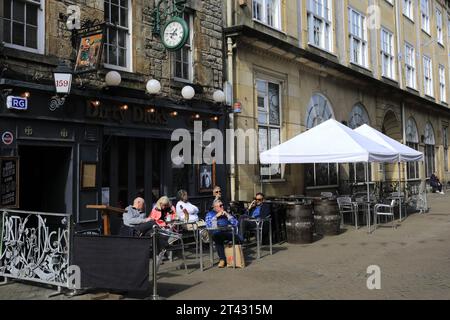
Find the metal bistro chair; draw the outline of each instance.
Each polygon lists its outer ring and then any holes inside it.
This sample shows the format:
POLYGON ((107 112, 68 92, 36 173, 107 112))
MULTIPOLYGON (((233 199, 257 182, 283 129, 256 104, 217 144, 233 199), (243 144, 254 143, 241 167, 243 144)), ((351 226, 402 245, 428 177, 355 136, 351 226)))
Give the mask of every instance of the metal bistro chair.
MULTIPOLYGON (((163 235, 169 237, 172 241, 169 242, 169 246, 165 250, 171 254, 172 254, 173 251, 179 250, 181 249, 182 254, 182 258, 185 271, 188 272, 186 261, 184 243, 182 234, 167 229, 163 229, 161 228, 159 229, 158 230, 158 235, 163 235), (181 243, 179 245, 175 245, 176 241, 177 242, 181 243)), ((157 261, 159 262, 157 267, 159 268, 159 263, 162 261, 157 261)), ((172 257, 170 257, 170 260, 172 260, 172 257)))
POLYGON ((272 231, 272 226, 271 215, 270 215, 265 218, 261 219, 249 219, 246 221, 252 221, 256 223, 256 228, 248 231, 252 232, 256 232, 257 255, 257 259, 261 259, 261 251, 263 236, 264 225, 267 223, 269 224, 269 241, 270 255, 273 255, 272 231))
POLYGON ((236 255, 235 248, 237 233, 237 229, 232 226, 225 226, 227 227, 206 228, 202 229, 199 235, 200 244, 199 246, 200 254, 199 259, 200 257, 200 269, 203 273, 204 269, 203 262, 203 243, 209 243, 209 249, 211 266, 215 265, 214 264, 214 258, 213 254, 214 248, 214 243, 212 233, 215 231, 227 231, 231 232, 232 236, 233 256, 233 268, 236 268, 236 255))
POLYGON ((358 229, 358 203, 352 201, 351 197, 346 196, 344 197, 338 197, 337 200, 339 210, 341 217, 341 225, 344 225, 344 214, 350 213, 352 215, 352 219, 355 224, 355 228, 358 229))
POLYGON ((396 205, 397 201, 397 199, 392 199, 390 204, 376 204, 374 208, 375 222, 375 229, 377 229, 378 223, 378 216, 382 216, 389 217, 389 215, 392 219, 392 226, 394 230, 396 227, 394 215, 394 209, 396 205))

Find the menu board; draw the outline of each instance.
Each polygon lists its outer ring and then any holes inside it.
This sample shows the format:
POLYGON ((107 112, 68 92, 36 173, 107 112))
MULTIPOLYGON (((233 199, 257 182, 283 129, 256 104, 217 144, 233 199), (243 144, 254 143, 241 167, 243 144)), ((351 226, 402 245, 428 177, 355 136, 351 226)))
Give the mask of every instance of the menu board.
POLYGON ((0 157, 0 207, 9 208, 19 208, 19 161, 18 157, 0 157))

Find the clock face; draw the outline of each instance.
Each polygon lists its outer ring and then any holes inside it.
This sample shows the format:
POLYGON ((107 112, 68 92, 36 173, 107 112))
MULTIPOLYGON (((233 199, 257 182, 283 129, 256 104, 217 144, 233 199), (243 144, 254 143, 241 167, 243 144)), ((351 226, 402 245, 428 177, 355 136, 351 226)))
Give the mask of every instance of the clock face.
POLYGON ((165 26, 163 30, 162 40, 165 47, 170 50, 177 50, 184 46, 188 38, 189 34, 189 30, 186 23, 183 19, 175 17, 168 22, 165 26))

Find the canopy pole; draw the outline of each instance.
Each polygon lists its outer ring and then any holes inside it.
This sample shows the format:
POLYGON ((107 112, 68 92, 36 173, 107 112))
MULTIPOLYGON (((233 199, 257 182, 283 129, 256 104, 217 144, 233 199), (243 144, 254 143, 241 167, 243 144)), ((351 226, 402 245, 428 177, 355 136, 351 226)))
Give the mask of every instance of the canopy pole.
POLYGON ((398 194, 399 208, 399 212, 400 222, 402 222, 402 209, 401 192, 401 170, 400 166, 401 164, 399 160, 398 165, 398 175, 399 175, 398 179, 399 183, 398 188, 398 194))
POLYGON ((365 165, 365 172, 367 188, 367 209, 368 227, 368 233, 371 233, 371 223, 370 204, 370 194, 369 177, 368 166, 368 162, 366 162, 365 165))

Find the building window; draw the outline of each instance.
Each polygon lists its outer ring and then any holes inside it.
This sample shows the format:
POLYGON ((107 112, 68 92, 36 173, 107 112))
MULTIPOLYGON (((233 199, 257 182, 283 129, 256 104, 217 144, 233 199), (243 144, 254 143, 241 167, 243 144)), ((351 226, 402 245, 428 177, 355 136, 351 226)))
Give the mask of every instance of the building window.
POLYGON ((45 1, 41 0, 4 0, 3 5, 3 40, 6 46, 16 48, 22 50, 39 53, 44 53, 44 13, 45 1))
POLYGON ((405 44, 405 63, 406 81, 406 85, 411 88, 416 89, 416 68, 415 51, 414 47, 408 44, 405 44))
POLYGON ((349 19, 350 41, 350 56, 351 62, 362 66, 367 67, 368 55, 367 37, 365 16, 351 8, 349 8, 349 19))
POLYGON ((104 61, 107 66, 127 70, 131 69, 131 36, 130 38, 131 30, 131 19, 129 9, 130 5, 129 0, 105 0, 104 5, 104 12, 106 27, 106 40, 104 44, 104 61))
MULTIPOLYGON (((260 153, 270 149, 280 144, 281 118, 281 107, 280 103, 281 99, 280 83, 277 83, 265 80, 260 80, 256 80, 258 116, 259 151, 260 153)), ((273 179, 281 179, 281 167, 278 163, 271 165, 260 165, 260 176, 262 180, 273 179)))
POLYGON ((184 13, 184 18, 190 28, 191 31, 189 35, 189 39, 183 48, 172 53, 172 74, 176 80, 184 80, 192 83, 193 77, 193 22, 193 15, 188 13, 184 13))
POLYGON ((447 172, 449 171, 449 167, 448 148, 448 127, 446 126, 444 127, 443 128, 443 137, 444 155, 444 168, 445 172, 447 172))
POLYGON ((437 40, 439 44, 443 45, 443 25, 442 14, 440 10, 436 9, 436 18, 437 36, 437 40))
POLYGON ((280 0, 253 0, 253 18, 276 29, 281 29, 281 17, 280 0))
POLYGON ((429 96, 433 98, 433 82, 432 67, 432 63, 431 59, 425 56, 423 57, 424 73, 424 93, 429 96))
POLYGON ((430 19, 429 15, 430 11, 430 7, 429 0, 420 0, 421 2, 421 24, 422 30, 430 34, 430 19))
POLYGON ((414 9, 413 5, 412 0, 403 0, 403 14, 411 20, 413 21, 414 19, 414 9))
MULTIPOLYGON (((418 151, 419 149, 419 137, 417 127, 415 122, 414 119, 410 118, 407 122, 406 131, 406 145, 411 148, 418 151)), ((419 173, 419 162, 408 162, 407 165, 407 175, 408 179, 412 180, 420 178, 419 173)))
POLYGON ((427 123, 425 130, 425 159, 426 177, 429 178, 435 171, 435 137, 433 128, 431 124, 427 123))
MULTIPOLYGON (((305 165, 305 169, 306 183, 307 187, 338 186, 338 165, 334 163, 328 164, 309 164, 305 165)), ((311 99, 308 106, 306 118, 306 125, 307 129, 310 129, 329 119, 334 118, 332 107, 326 98, 320 94, 314 94, 311 99)))
POLYGON ((333 51, 332 30, 332 2, 329 0, 308 0, 308 24, 309 44, 311 44, 318 47, 331 52, 333 51))
POLYGON ((395 79, 394 66, 394 55, 393 34, 385 29, 381 29, 381 44, 382 66, 382 76, 392 79, 395 79))
POLYGON ((446 75, 445 68, 443 65, 439 65, 439 79, 440 97, 440 101, 442 102, 446 102, 446 75))
MULTIPOLYGON (((350 114, 349 125, 350 129, 355 129, 365 124, 369 125, 370 123, 369 116, 365 108, 362 104, 358 103, 353 108, 350 114)), ((349 163, 349 180, 352 182, 362 182, 366 180, 365 171, 365 163, 349 163)), ((369 164, 369 181, 371 181, 371 164, 369 164)))

